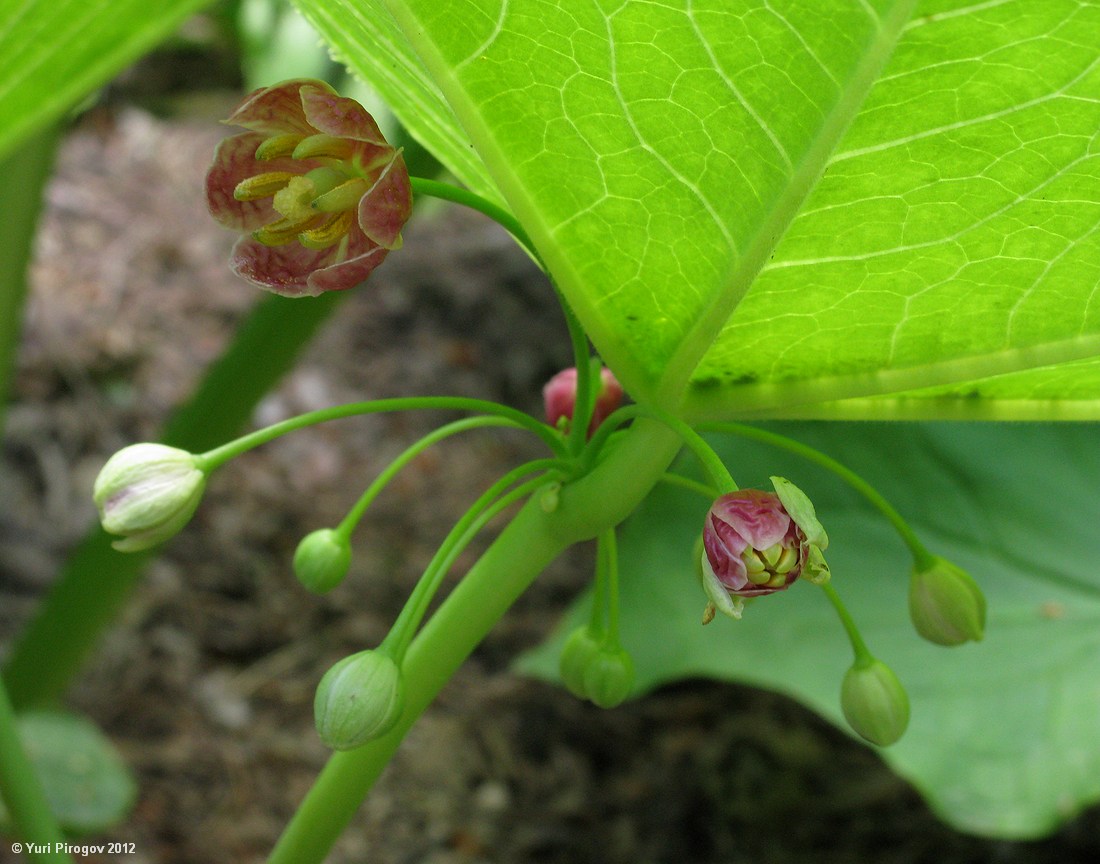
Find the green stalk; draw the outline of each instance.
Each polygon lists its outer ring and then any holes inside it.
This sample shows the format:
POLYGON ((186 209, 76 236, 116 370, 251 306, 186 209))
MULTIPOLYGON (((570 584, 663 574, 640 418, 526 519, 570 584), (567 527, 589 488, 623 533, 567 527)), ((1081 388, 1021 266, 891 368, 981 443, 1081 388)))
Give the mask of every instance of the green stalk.
POLYGON ((700 425, 699 430, 733 434, 767 444, 796 454, 830 471, 864 497, 889 521, 911 552, 919 569, 928 569, 934 563, 934 557, 902 516, 877 490, 861 477, 841 463, 816 449, 783 435, 738 423, 710 423, 700 425))
POLYGON ((829 582, 820 586, 833 606, 840 620, 849 639, 854 655, 855 666, 862 668, 871 665, 875 659, 867 647, 855 622, 833 586, 829 582))
POLYGON ((551 428, 520 411, 492 401, 463 397, 400 397, 395 398, 348 403, 305 413, 252 432, 196 456, 196 466, 205 472, 210 472, 225 462, 245 452, 291 432, 324 422, 355 416, 409 410, 450 410, 479 412, 505 418, 539 436, 556 455, 564 456, 560 436, 551 428))
POLYGON ((73 864, 73 859, 66 853, 54 850, 56 844, 64 843, 65 838, 54 818, 38 777, 22 746, 15 715, 2 680, 0 680, 0 794, 6 806, 18 837, 28 844, 46 848, 51 851, 31 854, 31 859, 49 864, 73 864))
POLYGON ((10 382, 18 349, 26 295, 29 265, 32 258, 38 218, 41 208, 44 188, 52 169, 60 134, 58 129, 51 128, 31 138, 0 162, 0 175, 5 179, 0 188, 0 213, 4 213, 4 228, 0 248, 0 431, 2 431, 5 411, 10 394, 10 382))
POLYGON ((509 212, 475 193, 463 188, 433 180, 419 177, 409 177, 414 194, 429 196, 459 204, 478 211, 495 221, 507 230, 541 266, 534 244, 518 220, 509 212))
POLYGON ((558 509, 546 514, 537 499, 529 501, 441 605, 411 645, 403 665, 406 702, 403 715, 394 730, 358 749, 334 754, 281 836, 267 864, 321 864, 413 723, 473 649, 540 572, 569 545, 592 538, 621 521, 641 502, 681 448, 681 438, 661 424, 644 421, 634 424, 591 475, 562 487, 558 509))

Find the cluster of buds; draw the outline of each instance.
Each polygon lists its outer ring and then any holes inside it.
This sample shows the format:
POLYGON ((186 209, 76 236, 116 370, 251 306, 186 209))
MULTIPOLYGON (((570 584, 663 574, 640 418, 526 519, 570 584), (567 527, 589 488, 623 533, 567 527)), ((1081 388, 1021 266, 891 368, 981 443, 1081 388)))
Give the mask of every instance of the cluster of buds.
POLYGON ((412 194, 409 176, 400 152, 388 143, 369 113, 354 100, 339 96, 321 80, 297 79, 255 91, 225 122, 250 130, 222 140, 206 177, 206 198, 211 215, 224 226, 245 233, 232 250, 231 267, 235 273, 261 287, 286 296, 315 295, 328 291, 348 289, 362 283, 393 249, 400 247, 400 231, 411 214, 412 194))
POLYGON ((622 648, 608 644, 593 633, 589 627, 583 626, 576 629, 568 638, 563 647, 559 662, 559 674, 567 689, 580 699, 587 699, 602 708, 612 708, 622 703, 631 692, 634 681, 634 666, 629 654, 622 648))

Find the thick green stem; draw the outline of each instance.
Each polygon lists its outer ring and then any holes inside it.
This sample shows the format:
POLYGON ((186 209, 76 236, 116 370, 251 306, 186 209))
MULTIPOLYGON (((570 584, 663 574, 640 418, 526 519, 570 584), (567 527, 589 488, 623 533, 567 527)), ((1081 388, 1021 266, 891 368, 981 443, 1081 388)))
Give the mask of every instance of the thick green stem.
POLYGON ((65 839, 53 816, 38 777, 22 746, 14 712, 2 681, 0 681, 0 795, 5 803, 17 836, 25 842, 49 851, 31 853, 31 859, 49 864, 72 864, 73 859, 67 853, 53 850, 65 839))
POLYGON ((386 735, 355 750, 334 754, 287 827, 268 864, 320 864, 399 745, 409 728, 472 650, 540 572, 565 548, 619 523, 641 502, 681 448, 680 438, 661 424, 644 421, 634 424, 587 477, 562 487, 557 510, 547 514, 536 499, 528 502, 452 592, 410 646, 403 668, 406 691, 406 708, 397 726, 386 735))
POLYGON ((699 430, 733 434, 792 452, 820 466, 833 473, 864 497, 890 522, 911 552, 918 567, 925 569, 933 565, 934 557, 901 515, 879 492, 860 476, 836 460, 809 446, 788 437, 754 427, 736 423, 710 423, 700 425, 699 430))

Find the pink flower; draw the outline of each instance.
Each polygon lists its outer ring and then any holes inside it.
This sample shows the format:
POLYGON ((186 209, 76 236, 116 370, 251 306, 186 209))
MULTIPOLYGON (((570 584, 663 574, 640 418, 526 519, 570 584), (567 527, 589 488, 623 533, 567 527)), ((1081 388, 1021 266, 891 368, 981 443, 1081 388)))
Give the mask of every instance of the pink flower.
POLYGON ((755 597, 783 590, 798 578, 809 553, 805 534, 788 514, 779 497, 774 493, 748 489, 724 495, 715 501, 708 514, 703 531, 704 561, 726 592, 737 597, 755 597))
MULTIPOLYGON (((547 421, 555 427, 564 421, 571 421, 574 415, 577 391, 577 371, 575 367, 570 367, 556 374, 543 388, 544 403, 547 421)), ((624 394, 622 387, 609 369, 601 367, 599 387, 587 433, 589 438, 598 426, 615 410, 622 404, 624 394)))
POLYGON ((221 141, 206 179, 206 197, 211 214, 221 225, 248 234, 235 243, 230 266, 240 277, 283 296, 317 295, 325 291, 349 289, 363 282, 391 250, 401 246, 400 231, 412 212, 412 190, 401 153, 386 142, 370 113, 353 100, 339 96, 324 82, 299 78, 253 92, 225 123, 250 130, 221 141))

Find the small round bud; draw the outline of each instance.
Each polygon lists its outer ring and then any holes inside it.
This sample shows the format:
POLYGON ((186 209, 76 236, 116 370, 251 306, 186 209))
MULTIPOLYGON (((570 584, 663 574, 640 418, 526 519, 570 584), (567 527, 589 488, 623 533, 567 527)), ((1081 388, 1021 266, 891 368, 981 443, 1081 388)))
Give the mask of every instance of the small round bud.
POLYGON ((916 630, 925 639, 939 645, 956 646, 972 640, 979 641, 983 638, 986 613, 986 603, 983 593, 974 580, 967 572, 945 559, 937 556, 926 570, 913 569, 909 589, 909 606, 910 616, 916 630))
POLYGON ((319 683, 314 700, 315 725, 322 741, 334 750, 351 750, 389 731, 397 722, 404 707, 403 684, 400 668, 388 655, 376 650, 366 650, 345 658, 329 669, 319 683))
MULTIPOLYGON (((560 427, 572 420, 575 411, 577 391, 577 368, 571 367, 556 374, 543 388, 544 405, 548 422, 553 426, 560 427)), ((624 393, 622 387, 609 369, 601 367, 597 393, 592 417, 587 432, 590 437, 597 427, 614 411, 622 404, 624 393)))
POLYGON ((632 660, 624 649, 601 647, 585 666, 583 674, 583 684, 588 697, 593 703, 602 708, 612 708, 622 703, 630 693, 634 682, 634 669, 632 660))
POLYGON ((126 447, 113 455, 102 468, 94 484, 93 496, 104 530, 123 537, 112 544, 118 551, 140 551, 154 546, 175 535, 192 516, 202 497, 207 475, 197 467, 196 456, 184 450, 155 443, 141 443, 126 447))
POLYGON ((314 531, 304 537, 298 545, 293 558, 293 569, 297 578, 307 589, 316 593, 328 592, 342 582, 349 570, 352 554, 348 540, 332 529, 325 528, 314 531))
POLYGON ((582 626, 573 631, 567 639, 563 647, 559 662, 559 673, 563 683, 572 694, 584 700, 589 697, 584 681, 585 669, 600 650, 599 641, 587 626, 582 626))
POLYGON ((866 740, 880 746, 888 746, 899 740, 907 728, 910 712, 907 694, 894 672, 878 659, 863 665, 856 663, 845 674, 841 689, 841 705, 845 718, 854 731, 866 740))

